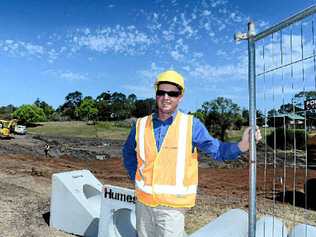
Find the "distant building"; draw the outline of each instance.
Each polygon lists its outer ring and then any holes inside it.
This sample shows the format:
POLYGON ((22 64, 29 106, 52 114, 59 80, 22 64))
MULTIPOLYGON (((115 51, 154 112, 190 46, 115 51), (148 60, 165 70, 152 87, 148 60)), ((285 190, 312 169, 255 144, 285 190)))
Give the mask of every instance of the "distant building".
POLYGON ((297 114, 291 113, 286 113, 282 114, 278 114, 269 117, 269 125, 273 127, 284 127, 285 124, 286 128, 294 128, 294 124, 295 126, 295 128, 304 128, 304 125, 305 117, 302 116, 297 114))

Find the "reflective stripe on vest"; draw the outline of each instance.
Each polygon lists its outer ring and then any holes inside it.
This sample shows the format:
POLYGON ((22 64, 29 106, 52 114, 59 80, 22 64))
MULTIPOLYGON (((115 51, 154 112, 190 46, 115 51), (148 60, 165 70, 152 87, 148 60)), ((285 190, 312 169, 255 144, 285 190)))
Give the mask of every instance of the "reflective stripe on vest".
POLYGON ((192 185, 188 187, 184 187, 183 185, 179 186, 169 185, 157 185, 151 186, 145 185, 143 180, 139 181, 136 180, 136 187, 149 194, 167 194, 178 195, 195 194, 197 190, 197 185, 192 185))
MULTIPOLYGON (((144 179, 143 174, 143 170, 145 166, 146 163, 145 158, 145 152, 144 143, 144 139, 139 139, 138 142, 140 147, 141 147, 139 156, 143 162, 141 166, 138 171, 139 171, 140 175, 141 175, 142 179, 144 179)), ((140 123, 139 136, 140 137, 144 138, 145 134, 145 128, 148 116, 144 117, 145 118, 140 119, 140 123)))
POLYGON ((186 155, 187 136, 188 122, 188 115, 179 112, 177 116, 180 116, 179 125, 179 134, 177 155, 176 168, 176 176, 175 185, 163 185, 157 184, 149 185, 145 185, 143 172, 146 164, 145 149, 145 133, 147 120, 152 118, 147 116, 139 120, 139 127, 138 131, 137 142, 139 146, 139 157, 142 161, 142 165, 138 169, 139 175, 140 173, 141 180, 136 180, 136 187, 142 191, 149 194, 161 194, 182 195, 195 194, 197 190, 197 184, 192 185, 188 186, 184 186, 185 167, 186 155))

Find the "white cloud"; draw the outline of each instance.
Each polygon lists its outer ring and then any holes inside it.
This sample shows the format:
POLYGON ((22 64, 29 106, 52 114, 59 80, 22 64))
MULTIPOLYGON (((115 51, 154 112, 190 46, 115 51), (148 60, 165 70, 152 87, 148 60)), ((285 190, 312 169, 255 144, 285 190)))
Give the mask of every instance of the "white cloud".
MULTIPOLYGON (((245 19, 244 15, 231 5, 228 1, 222 0, 197 0, 196 2, 185 4, 177 4, 181 2, 174 1, 174 8, 170 9, 170 4, 163 1, 154 2, 157 4, 153 9, 148 11, 142 10, 136 13, 136 17, 141 17, 142 22, 141 26, 130 25, 102 26, 98 29, 85 27, 64 35, 55 33, 50 35, 44 45, 36 44, 21 44, 15 41, 10 40, 0 43, 2 50, 13 55, 28 56, 32 57, 45 58, 51 63, 57 60, 61 55, 70 56, 82 53, 82 49, 88 49, 92 54, 96 52, 106 55, 112 53, 124 55, 135 56, 149 54, 153 56, 153 60, 162 59, 170 65, 174 64, 183 68, 194 68, 192 75, 202 76, 204 78, 211 76, 223 74, 229 74, 232 69, 237 66, 225 65, 219 67, 227 71, 224 73, 219 69, 213 66, 206 64, 205 61, 209 61, 208 56, 216 51, 217 56, 225 56, 225 52, 217 47, 216 45, 230 41, 225 36, 227 30, 231 30, 233 26, 239 25, 245 19)), ((119 7, 113 4, 106 3, 109 8, 119 7)), ((86 58, 90 60, 93 55, 88 55, 86 58)))
POLYGON ((30 43, 23 43, 25 44, 21 44, 26 48, 24 49, 32 55, 43 55, 44 53, 44 48, 42 46, 38 45, 34 45, 30 43))
POLYGON ((175 35, 173 31, 168 31, 164 30, 163 32, 162 30, 163 39, 167 41, 171 41, 175 40, 176 36, 175 38, 175 35))
POLYGON ((170 53, 172 58, 176 61, 179 61, 184 58, 184 55, 179 53, 178 51, 171 51, 170 53))
POLYGON ((203 10, 201 14, 203 16, 207 16, 211 15, 211 11, 207 10, 203 10))
POLYGON ((43 72, 44 75, 57 79, 61 80, 72 81, 77 81, 88 80, 88 74, 84 74, 75 72, 68 71, 56 70, 51 69, 43 72))
POLYGON ((213 8, 219 6, 219 5, 223 5, 227 3, 227 1, 221 0, 212 0, 211 3, 211 5, 213 8))
POLYGON ((44 59, 51 63, 55 61, 58 57, 60 53, 53 48, 53 44, 50 42, 46 42, 47 47, 44 46, 39 44, 36 44, 28 42, 12 40, 6 39, 8 40, 4 40, 0 41, 0 50, 1 50, 6 54, 12 57, 19 57, 34 58, 44 59))
POLYGON ((302 39, 301 35, 296 35, 282 34, 282 42, 279 34, 275 34, 273 39, 269 38, 264 41, 259 41, 259 46, 257 47, 256 58, 256 70, 258 74, 263 73, 264 67, 266 72, 267 71, 276 69, 277 70, 273 71, 274 75, 288 74, 292 70, 296 73, 301 71, 303 66, 306 70, 314 66, 312 60, 305 60, 303 65, 300 61, 304 58, 311 57, 315 49, 312 40, 304 37, 304 35, 302 39), (288 65, 282 69, 278 69, 277 68, 281 67, 283 65, 288 65), (303 48, 303 54, 301 53, 303 48), (299 61, 296 63, 294 62, 299 61))
MULTIPOLYGON (((258 90, 257 95, 257 99, 261 101, 262 104, 262 102, 269 103, 273 103, 273 102, 278 104, 282 102, 284 99, 284 103, 289 103, 293 102, 291 100, 294 96, 294 95, 303 90, 301 90, 293 88, 289 85, 285 85, 283 86, 279 86, 269 87, 265 89, 261 88, 258 90)), ((315 88, 313 87, 307 87, 305 91, 315 90, 315 88)))
POLYGON ((221 23, 218 28, 219 31, 223 31, 226 27, 227 26, 223 23, 221 23))
POLYGON ((219 56, 223 56, 224 57, 228 56, 227 52, 221 49, 220 49, 216 51, 216 55, 219 56))
POLYGON ((171 54, 172 59, 179 62, 184 60, 186 55, 188 54, 189 50, 189 49, 188 45, 184 44, 184 40, 180 38, 173 44, 175 45, 173 50, 170 51, 170 56, 171 54))
POLYGON ((153 85, 149 86, 137 85, 133 85, 130 84, 126 85, 122 85, 122 88, 126 89, 132 93, 136 94, 138 99, 142 99, 154 97, 154 89, 153 85))
POLYGON ((256 23, 256 24, 260 30, 260 27, 262 29, 268 26, 269 24, 269 22, 261 20, 258 20, 256 23))
POLYGON ((147 80, 145 81, 152 80, 157 77, 158 74, 165 70, 166 69, 160 66, 156 66, 158 65, 154 62, 152 62, 149 69, 141 70, 136 73, 141 77, 141 78, 147 80))
POLYGON ((213 66, 206 64, 202 65, 199 65, 193 68, 195 69, 189 72, 192 76, 193 76, 197 78, 210 80, 215 81, 220 81, 224 80, 228 78, 232 78, 243 79, 247 78, 247 67, 241 67, 241 65, 228 64, 226 65, 217 66, 213 66))
POLYGON ((203 53, 199 52, 194 52, 192 56, 192 58, 197 59, 201 58, 205 55, 203 53))
POLYGON ((87 76, 82 74, 70 72, 61 72, 60 74, 60 78, 63 79, 73 81, 86 80, 87 78, 87 76))
POLYGON ((36 45, 28 42, 9 40, 3 40, 5 41, 0 41, 0 46, 1 50, 2 50, 11 56, 19 57, 30 56, 41 57, 44 55, 45 51, 46 50, 42 47, 44 46, 36 45))
POLYGON ((188 39, 193 37, 193 36, 197 34, 197 30, 194 30, 192 26, 190 25, 193 20, 194 19, 186 18, 186 17, 184 13, 181 13, 180 18, 181 16, 181 24, 179 29, 179 33, 180 35, 184 35, 188 39))
POLYGON ((134 93, 140 98, 146 98, 153 97, 154 95, 154 82, 156 77, 162 72, 166 70, 166 68, 159 66, 154 62, 152 62, 148 69, 141 70, 137 71, 136 75, 137 81, 134 82, 136 83, 126 85, 122 85, 122 87, 130 91, 130 93, 134 93))
POLYGON ((293 95, 298 91, 293 88, 287 85, 288 86, 275 86, 272 88, 268 88, 265 92, 266 96, 281 96, 283 94, 293 94, 293 95))
POLYGON ((106 53, 110 52, 119 53, 126 55, 135 55, 144 53, 153 42, 153 39, 145 33, 140 31, 133 25, 125 27, 118 25, 112 28, 107 27, 93 31, 89 29, 89 34, 85 34, 80 28, 75 34, 71 36, 72 40, 71 40, 74 45, 74 50, 77 51, 81 48, 85 48, 102 53, 106 53))

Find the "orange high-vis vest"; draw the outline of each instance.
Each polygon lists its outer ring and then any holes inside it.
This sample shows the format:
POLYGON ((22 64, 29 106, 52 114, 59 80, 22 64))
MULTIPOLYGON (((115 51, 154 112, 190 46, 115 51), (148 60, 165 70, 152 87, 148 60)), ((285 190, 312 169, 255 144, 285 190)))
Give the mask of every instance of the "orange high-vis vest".
POLYGON ((198 168, 197 153, 195 149, 192 153, 192 130, 193 116, 178 112, 173 122, 168 129, 159 152, 157 150, 152 119, 152 115, 141 118, 137 120, 136 129, 136 134, 137 168, 135 180, 137 200, 146 205, 154 207, 160 205, 172 207, 191 207, 195 205, 196 194, 198 181, 198 168))

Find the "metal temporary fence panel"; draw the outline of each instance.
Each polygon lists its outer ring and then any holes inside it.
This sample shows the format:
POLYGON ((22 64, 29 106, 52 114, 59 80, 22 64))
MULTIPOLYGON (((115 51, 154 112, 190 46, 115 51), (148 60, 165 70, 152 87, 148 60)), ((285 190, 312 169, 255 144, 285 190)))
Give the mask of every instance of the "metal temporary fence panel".
POLYGON ((312 162, 314 154, 316 159, 316 53, 315 16, 316 4, 261 32, 256 34, 254 22, 248 23, 248 32, 244 34, 238 32, 235 36, 236 40, 248 40, 249 110, 249 121, 252 128, 251 132, 249 170, 249 220, 248 237, 256 237, 256 225, 257 205, 260 205, 260 214, 267 214, 272 215, 272 226, 280 221, 276 218, 282 217, 283 224, 290 229, 300 223, 312 226, 316 224, 314 200, 315 203, 316 178, 315 167, 316 162, 312 162), (263 141, 264 145, 258 150, 255 141, 255 132, 257 124, 256 114, 261 114, 260 126, 262 127, 263 141), (261 170, 260 174, 264 176, 264 188, 257 194, 261 196, 257 198, 256 187, 257 169, 261 170), (257 154, 260 154, 260 159, 257 159, 257 154), (286 218, 286 212, 291 214, 286 218))

